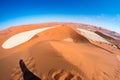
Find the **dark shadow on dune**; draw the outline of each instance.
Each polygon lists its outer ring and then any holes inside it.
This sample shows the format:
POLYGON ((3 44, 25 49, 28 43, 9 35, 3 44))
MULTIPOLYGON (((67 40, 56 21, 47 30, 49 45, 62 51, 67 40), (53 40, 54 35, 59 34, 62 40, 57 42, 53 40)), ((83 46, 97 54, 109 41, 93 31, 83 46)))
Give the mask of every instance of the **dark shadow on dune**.
POLYGON ((30 71, 29 70, 26 66, 24 62, 22 61, 24 60, 20 60, 19 63, 22 73, 23 71, 23 76, 24 80, 42 80, 40 78, 35 75, 30 71))

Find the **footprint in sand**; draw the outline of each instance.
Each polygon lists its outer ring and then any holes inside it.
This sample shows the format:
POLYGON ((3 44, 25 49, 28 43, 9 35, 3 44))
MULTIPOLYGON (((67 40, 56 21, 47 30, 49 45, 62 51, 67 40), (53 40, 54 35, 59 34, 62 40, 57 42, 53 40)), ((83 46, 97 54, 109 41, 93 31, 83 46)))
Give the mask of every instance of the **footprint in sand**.
POLYGON ((80 75, 76 72, 71 72, 73 71, 69 72, 71 71, 66 71, 62 69, 60 70, 55 70, 53 69, 49 71, 47 79, 44 80, 82 80, 81 76, 78 76, 80 75))
MULTIPOLYGON (((23 75, 21 70, 19 66, 19 65, 15 67, 12 71, 11 76, 11 80, 23 80, 23 75)), ((28 69, 34 73, 36 73, 35 68, 35 63, 33 59, 33 57, 29 56, 27 57, 26 57, 23 59, 28 69)))

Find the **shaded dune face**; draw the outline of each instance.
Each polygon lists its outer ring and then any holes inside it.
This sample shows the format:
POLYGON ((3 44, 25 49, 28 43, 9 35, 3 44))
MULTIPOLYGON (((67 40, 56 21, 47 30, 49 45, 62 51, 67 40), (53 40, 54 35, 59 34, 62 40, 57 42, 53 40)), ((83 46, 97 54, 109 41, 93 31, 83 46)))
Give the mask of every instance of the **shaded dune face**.
POLYGON ((97 31, 95 31, 95 33, 101 36, 106 39, 111 40, 115 40, 115 39, 102 33, 97 31))
MULTIPOLYGON (((47 29, 41 32, 38 31, 35 35, 34 35, 27 41, 14 47, 7 49, 0 49, 0 65, 0 71, 3 73, 0 73, 0 80, 23 80, 23 75, 21 70, 19 64, 20 59, 22 59, 26 65, 26 66, 30 71, 43 80, 120 80, 120 53, 119 49, 112 47, 108 47, 111 45, 103 43, 101 43, 101 45, 103 44, 103 48, 100 44, 93 44, 94 41, 90 41, 86 36, 82 35, 80 31, 77 31, 76 27, 72 27, 67 22, 67 26, 64 22, 64 25, 55 25, 53 26, 54 28, 47 29)), ((22 28, 19 32, 18 28, 16 27, 13 31, 8 34, 7 33, 9 32, 4 32, 9 36, 5 37, 2 36, 3 43, 4 42, 8 39, 14 35, 11 33, 17 34, 20 32, 24 32, 32 30, 41 28, 38 24, 34 29, 34 25, 28 25, 24 30, 23 27, 19 27, 19 29, 22 28), (32 27, 29 29, 27 28, 32 27)), ((98 35, 103 38, 109 42, 110 41, 106 38, 99 34, 98 35)), ((43 28, 45 28, 49 27, 48 23, 46 26, 45 23, 43 28)))
POLYGON ((102 33, 97 31, 95 31, 95 33, 101 36, 107 40, 112 43, 112 46, 113 44, 116 48, 120 49, 120 45, 118 44, 120 44, 120 40, 116 40, 113 38, 102 33))
POLYGON ((59 51, 55 49, 51 44, 51 42, 59 42, 57 41, 43 41, 45 42, 40 42, 31 47, 30 50, 31 53, 36 60, 36 67, 39 68, 41 68, 37 70, 42 74, 40 75, 43 80, 66 80, 68 77, 68 80, 76 79, 77 80, 77 78, 80 78, 84 76, 82 75, 84 75, 82 71, 72 64, 65 59, 64 58, 59 51), (82 73, 81 75, 78 73, 82 73), (39 55, 40 54, 42 55, 39 55), (42 60, 39 60, 40 59, 42 60), (40 63, 42 64, 39 64, 40 63))
POLYGON ((101 42, 109 44, 111 43, 109 42, 99 35, 91 31, 83 29, 77 28, 77 30, 79 30, 81 34, 87 38, 92 40, 95 41, 101 42))
POLYGON ((58 79, 59 80, 63 80, 68 77, 68 75, 72 74, 73 76, 71 79, 71 80, 75 78, 75 80, 77 80, 76 76, 77 77, 78 77, 82 80, 118 80, 120 79, 119 74, 120 76, 119 69, 120 71, 119 65, 120 67, 119 63, 112 54, 106 51, 91 45, 83 44, 78 44, 66 42, 62 41, 63 42, 55 41, 46 41, 44 42, 35 44, 35 45, 30 48, 32 54, 34 54, 34 58, 38 60, 38 61, 35 61, 38 63, 37 66, 37 67, 41 67, 41 70, 38 71, 44 72, 44 70, 46 70, 46 74, 40 76, 45 76, 45 79, 48 80, 46 79, 54 80, 52 79, 58 80, 54 77, 58 75, 58 79), (53 72, 51 72, 51 70, 53 67, 54 66, 53 72), (43 61, 39 61, 39 60, 40 57, 43 61), (44 64, 40 65, 39 63, 39 62, 44 64), (51 57, 52 55, 54 58, 54 59, 51 57), (65 74, 69 74, 67 75, 65 77, 65 74), (41 56, 39 55, 41 52, 41 56), (47 63, 49 60, 49 64, 47 63), (46 62, 43 62, 44 60, 46 62), (73 48, 75 47, 76 49, 73 48), (113 61, 110 60, 112 59, 113 61), (46 66, 48 67, 43 67, 46 66), (49 79, 48 78, 49 76, 49 79))

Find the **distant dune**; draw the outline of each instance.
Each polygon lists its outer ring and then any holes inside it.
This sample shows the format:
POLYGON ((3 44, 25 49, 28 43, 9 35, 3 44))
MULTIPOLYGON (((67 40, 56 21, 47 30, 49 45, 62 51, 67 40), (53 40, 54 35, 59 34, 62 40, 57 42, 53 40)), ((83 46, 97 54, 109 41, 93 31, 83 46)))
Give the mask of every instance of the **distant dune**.
POLYGON ((24 59, 23 60, 30 71, 32 72, 43 80, 120 80, 120 38, 115 35, 116 34, 111 33, 111 31, 103 29, 103 33, 101 29, 102 28, 96 28, 98 27, 83 24, 73 23, 44 23, 42 24, 33 24, 18 26, 13 27, 0 31, 0 72, 1 70, 0 76, 0 80, 23 80, 23 75, 21 70, 19 64, 20 59, 24 59))
POLYGON ((95 41, 106 43, 110 44, 110 42, 109 42, 99 35, 98 35, 95 33, 94 32, 83 29, 77 28, 77 31, 78 29, 81 33, 83 35, 87 38, 92 40, 95 41))

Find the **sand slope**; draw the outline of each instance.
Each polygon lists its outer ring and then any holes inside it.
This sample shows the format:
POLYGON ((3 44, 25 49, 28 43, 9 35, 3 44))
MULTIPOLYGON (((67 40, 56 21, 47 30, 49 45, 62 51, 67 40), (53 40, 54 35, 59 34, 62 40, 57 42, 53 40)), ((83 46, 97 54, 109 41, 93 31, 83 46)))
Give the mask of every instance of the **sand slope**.
MULTIPOLYGON (((25 63, 30 70, 31 71, 43 80, 120 80, 120 51, 119 49, 112 46, 103 42, 99 42, 99 37, 98 39, 97 37, 98 41, 90 41, 90 39, 84 35, 79 31, 78 32, 74 26, 78 24, 73 25, 67 23, 63 25, 63 23, 57 23, 53 24, 42 24, 46 29, 48 26, 55 25, 54 28, 52 28, 45 30, 44 31, 35 33, 29 40, 21 44, 14 47, 8 49, 0 48, 0 71, 3 73, 0 73, 0 80, 23 80, 22 72, 21 71, 18 63, 20 59, 23 59, 25 63)), ((18 29, 18 28, 14 29, 14 31, 8 33, 6 30, 5 34, 7 37, 0 36, 2 40, 1 43, 1 47, 7 39, 8 39, 14 35, 24 31, 18 29)), ((34 29, 43 28, 36 25, 38 27, 33 27, 30 29, 28 29, 30 25, 26 26, 26 31, 29 31, 34 29)), ((107 41, 105 42, 109 42, 110 41, 106 38, 99 34, 96 36, 103 37, 101 38, 107 41)), ((87 35, 88 34, 92 35, 88 31, 87 35)), ((94 35, 90 36, 94 38, 94 35)), ((3 34, 4 32, 0 33, 3 34)))

